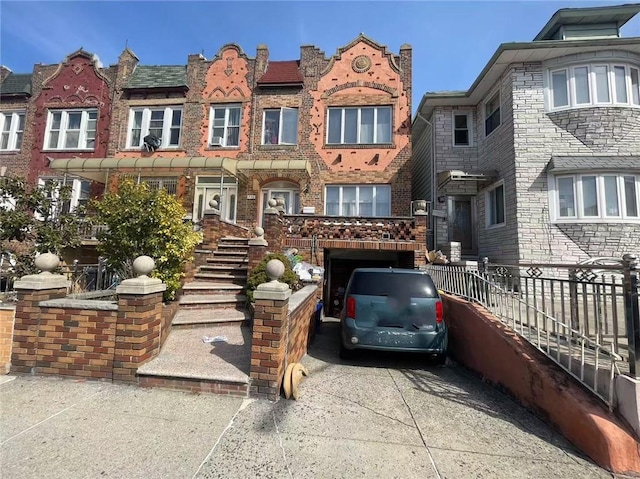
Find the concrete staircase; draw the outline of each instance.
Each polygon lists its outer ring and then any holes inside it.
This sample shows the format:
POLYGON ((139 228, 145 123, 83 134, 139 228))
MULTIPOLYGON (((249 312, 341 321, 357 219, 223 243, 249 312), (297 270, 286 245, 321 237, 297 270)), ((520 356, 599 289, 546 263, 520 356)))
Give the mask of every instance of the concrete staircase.
POLYGON ((138 369, 140 385, 152 387, 166 387, 185 390, 247 396, 248 392, 251 342, 250 314, 247 309, 245 291, 248 267, 248 238, 225 237, 221 239, 216 250, 198 270, 193 281, 184 285, 182 295, 179 300, 180 308, 172 322, 171 331, 159 355, 138 369), (227 341, 208 343, 203 339, 223 336, 227 341))

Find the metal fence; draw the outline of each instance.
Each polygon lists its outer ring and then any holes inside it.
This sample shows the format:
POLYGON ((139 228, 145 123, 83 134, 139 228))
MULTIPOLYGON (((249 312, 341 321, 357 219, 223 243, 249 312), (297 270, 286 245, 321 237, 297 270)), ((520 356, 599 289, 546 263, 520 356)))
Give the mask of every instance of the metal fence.
POLYGON ((638 307, 638 265, 636 257, 627 254, 618 264, 495 264, 486 259, 475 268, 450 265, 427 265, 427 269, 439 289, 483 305, 505 324, 536 347, 578 380, 610 406, 614 406, 614 378, 616 374, 625 374, 636 377, 640 374, 640 329, 638 307))
MULTIPOLYGON (((122 279, 119 274, 108 267, 106 261, 100 257, 97 264, 85 264, 81 263, 77 260, 70 264, 61 266, 57 274, 62 274, 66 276, 70 283, 70 294, 78 294, 92 291, 111 290, 115 289, 122 279)), ((0 260, 0 293, 6 298, 10 300, 15 294, 13 286, 16 279, 12 266, 5 254, 0 260)))

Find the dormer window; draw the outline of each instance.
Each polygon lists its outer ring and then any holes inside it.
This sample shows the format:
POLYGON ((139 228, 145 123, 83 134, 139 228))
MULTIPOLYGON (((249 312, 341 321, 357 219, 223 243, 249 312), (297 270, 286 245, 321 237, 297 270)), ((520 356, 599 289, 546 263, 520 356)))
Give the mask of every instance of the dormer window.
POLYGON ((615 62, 617 63, 595 63, 570 66, 548 70, 549 111, 592 106, 640 106, 640 67, 635 65, 615 62))

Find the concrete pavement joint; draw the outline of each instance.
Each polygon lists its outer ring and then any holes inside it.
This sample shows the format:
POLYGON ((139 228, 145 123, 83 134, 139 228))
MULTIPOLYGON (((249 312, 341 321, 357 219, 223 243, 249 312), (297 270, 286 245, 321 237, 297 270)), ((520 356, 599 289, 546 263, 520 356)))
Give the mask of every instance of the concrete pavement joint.
POLYGON ((386 369, 403 401, 410 415, 419 434, 424 446, 426 450, 430 461, 438 479, 443 479, 439 472, 432 454, 428 445, 427 444, 423 434, 417 422, 411 409, 390 370, 386 369))
POLYGON ((238 409, 233 416, 228 424, 219 436, 217 440, 210 451, 207 455, 203 460, 198 468, 192 477, 192 479, 195 479, 205 464, 212 455, 224 436, 228 430, 232 428, 235 420, 237 416, 247 405, 254 400, 243 400, 238 409))
POLYGON ((282 441, 282 437, 279 430, 278 425, 275 414, 275 413, 272 409, 272 416, 277 435, 282 452, 284 463, 290 478, 293 479, 293 476, 289 467, 288 462, 286 456, 286 452, 282 441))
POLYGON ((44 423, 65 412, 73 408, 79 404, 88 400, 96 396, 102 392, 101 389, 95 393, 77 402, 39 422, 16 434, 8 438, 0 444, 1 446, 12 440, 17 437, 44 423))

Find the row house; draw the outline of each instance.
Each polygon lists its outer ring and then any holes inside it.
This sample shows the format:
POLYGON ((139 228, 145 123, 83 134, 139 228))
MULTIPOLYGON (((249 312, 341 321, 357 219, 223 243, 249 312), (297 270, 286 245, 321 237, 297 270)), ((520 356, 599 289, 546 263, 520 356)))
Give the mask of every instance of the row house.
POLYGON ((559 9, 531 42, 501 44, 470 88, 465 91, 428 92, 423 96, 413 123, 413 196, 431 200, 432 210, 429 244, 465 260, 488 256, 492 262, 575 262, 640 252, 640 38, 620 36, 620 28, 640 11, 639 5, 559 9))
MULTIPOLYGON (((144 65, 128 47, 122 52, 116 65, 102 67, 96 57, 81 50, 71 54, 60 65, 36 65, 32 74, 23 76, 31 92, 22 96, 24 137, 11 160, 3 154, 0 159, 10 174, 26 174, 31 182, 57 177, 74 182, 75 203, 115 188, 119 177, 128 176, 174 193, 183 203, 190 218, 199 223, 215 199, 223 221, 251 230, 262 223, 269 199, 281 198, 285 215, 286 245, 299 248, 306 260, 325 267, 333 278, 332 295, 338 295, 355 265, 413 266, 424 262, 424 229, 417 228, 411 201, 411 46, 403 45, 397 55, 362 34, 329 57, 313 45, 301 46, 298 60, 271 61, 267 46, 259 45, 252 59, 237 44, 224 45, 212 59, 190 54, 186 65, 144 65)), ((1 83, 2 99, 1 110, 5 114, 5 89, 20 90, 19 82, 12 73, 1 83)))

